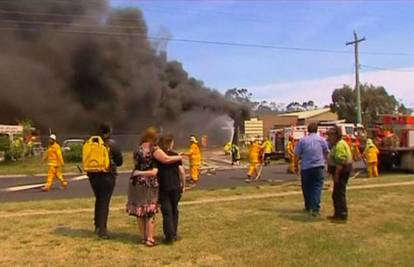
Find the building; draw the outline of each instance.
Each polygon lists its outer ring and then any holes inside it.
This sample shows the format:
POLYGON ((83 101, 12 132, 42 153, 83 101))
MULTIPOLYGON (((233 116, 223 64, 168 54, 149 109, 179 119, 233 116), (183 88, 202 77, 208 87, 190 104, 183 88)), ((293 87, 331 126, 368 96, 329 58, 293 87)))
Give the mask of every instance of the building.
POLYGON ((322 109, 318 109, 306 111, 289 113, 279 114, 274 114, 270 113, 264 114, 259 115, 259 119, 263 122, 263 131, 266 136, 269 134, 270 129, 275 129, 288 127, 293 126, 307 125, 312 122, 334 121, 338 120, 338 115, 330 110, 330 108, 324 108, 322 109))
POLYGON ((244 138, 243 136, 244 141, 250 141, 257 138, 260 140, 263 140, 264 129, 263 126, 263 121, 258 119, 259 118, 252 118, 249 120, 244 121, 244 138))

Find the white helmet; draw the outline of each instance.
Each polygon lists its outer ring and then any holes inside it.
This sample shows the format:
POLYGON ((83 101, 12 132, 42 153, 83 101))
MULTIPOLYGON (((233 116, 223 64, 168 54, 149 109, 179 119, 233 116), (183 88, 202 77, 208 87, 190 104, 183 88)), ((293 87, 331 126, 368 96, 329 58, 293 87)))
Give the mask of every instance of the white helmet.
POLYGON ((55 134, 51 134, 49 137, 50 139, 56 141, 57 139, 56 135, 55 134))

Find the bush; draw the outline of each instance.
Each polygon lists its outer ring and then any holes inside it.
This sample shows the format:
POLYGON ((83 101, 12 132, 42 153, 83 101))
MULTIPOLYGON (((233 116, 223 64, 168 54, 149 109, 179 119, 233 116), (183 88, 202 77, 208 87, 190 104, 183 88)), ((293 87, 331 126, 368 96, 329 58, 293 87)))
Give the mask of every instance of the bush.
POLYGON ((82 145, 71 145, 73 146, 69 146, 70 150, 64 151, 64 156, 65 162, 70 162, 77 163, 82 162, 82 145))
POLYGON ((3 152, 4 152, 5 161, 6 160, 10 160, 10 143, 9 136, 7 135, 0 135, 0 153, 3 152))

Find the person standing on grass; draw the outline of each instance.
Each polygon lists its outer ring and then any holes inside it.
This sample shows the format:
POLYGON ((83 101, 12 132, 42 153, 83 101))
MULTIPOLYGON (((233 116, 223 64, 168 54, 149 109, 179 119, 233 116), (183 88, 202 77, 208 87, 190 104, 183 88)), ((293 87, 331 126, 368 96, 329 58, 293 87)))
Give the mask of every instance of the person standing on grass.
POLYGON ((334 186, 332 196, 334 207, 334 215, 326 217, 329 219, 335 221, 346 221, 348 217, 348 213, 346 197, 346 188, 352 169, 352 163, 353 161, 352 152, 349 146, 346 141, 342 139, 342 135, 340 127, 335 127, 329 131, 328 139, 331 146, 331 151, 329 155, 330 161, 333 165, 332 169, 332 173, 334 182, 334 186))
MULTIPOLYGON (((161 211, 163 218, 163 230, 165 237, 164 242, 167 244, 171 244, 178 239, 177 231, 179 216, 178 203, 182 194, 185 190, 185 171, 181 161, 177 161, 172 163, 166 164, 161 162, 157 162, 158 170, 159 192, 159 203, 161 206, 161 211)), ((177 156, 178 154, 173 151, 174 143, 174 139, 172 135, 166 135, 160 139, 159 146, 168 156, 177 156)))
POLYGON ((137 217, 137 221, 141 236, 141 242, 147 246, 152 247, 156 245, 155 238, 155 216, 158 211, 158 203, 159 185, 157 176, 158 174, 157 161, 166 164, 182 161, 182 156, 169 156, 156 145, 158 137, 158 132, 152 127, 147 129, 141 139, 140 143, 136 149, 133 156, 134 162, 134 169, 130 178, 128 189, 128 200, 126 206, 126 210, 129 215, 137 217))
POLYGON ((318 135, 317 132, 318 127, 317 123, 310 123, 308 126, 308 135, 302 138, 296 146, 295 149, 295 154, 301 162, 301 182, 304 201, 306 211, 311 213, 312 216, 319 216, 321 195, 324 179, 324 167, 329 151, 328 145, 325 139, 318 135))
POLYGON ((87 172, 90 184, 95 196, 95 202, 94 217, 95 233, 101 238, 107 239, 109 238, 107 230, 107 223, 109 212, 109 205, 115 185, 117 173, 117 168, 123 164, 123 157, 121 151, 118 147, 113 139, 111 139, 111 127, 107 124, 102 124, 99 128, 98 133, 103 142, 105 147, 109 150, 109 169, 96 172, 87 172))
POLYGON ((47 180, 45 186, 41 190, 45 192, 49 192, 53 182, 54 178, 57 177, 61 184, 61 189, 66 189, 68 184, 62 173, 62 167, 64 164, 61 147, 57 142, 56 134, 51 134, 49 138, 49 146, 43 158, 43 160, 48 162, 48 169, 47 180))

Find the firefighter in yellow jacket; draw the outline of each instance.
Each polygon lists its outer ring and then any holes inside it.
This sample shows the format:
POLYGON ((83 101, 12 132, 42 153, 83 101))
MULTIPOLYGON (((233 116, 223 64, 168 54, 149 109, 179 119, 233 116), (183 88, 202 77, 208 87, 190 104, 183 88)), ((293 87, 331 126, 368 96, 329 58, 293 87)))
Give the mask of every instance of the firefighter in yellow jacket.
POLYGON ((253 175, 257 175, 258 173, 258 168, 261 162, 262 148, 258 140, 254 140, 250 145, 248 153, 249 165, 246 182, 247 181, 248 182, 254 180, 253 175))
POLYGON ((190 168, 191 182, 195 184, 197 183, 200 177, 201 156, 201 153, 199 145, 197 140, 195 136, 192 135, 190 138, 190 147, 188 151, 185 155, 189 156, 190 166, 190 168))
POLYGON ((62 167, 64 163, 63 159, 62 152, 60 145, 56 141, 56 134, 51 134, 49 138, 49 146, 43 158, 43 160, 48 162, 48 171, 46 185, 42 189, 43 191, 48 192, 52 185, 54 178, 57 177, 61 184, 61 189, 66 189, 68 183, 64 178, 62 174, 62 167))
POLYGON ((292 173, 292 174, 296 172, 296 167, 297 162, 295 154, 295 144, 294 140, 292 136, 289 136, 289 140, 287 145, 286 148, 286 152, 288 157, 289 163, 287 171, 288 173, 292 173))
POLYGON ((271 141, 266 137, 262 145, 262 149, 264 158, 264 165, 269 165, 270 163, 271 154, 273 151, 273 145, 271 141))
POLYGON ((370 177, 378 177, 378 157, 379 151, 371 139, 367 139, 366 144, 364 151, 364 158, 366 159, 368 175, 370 177))

